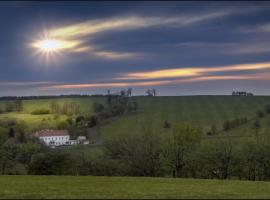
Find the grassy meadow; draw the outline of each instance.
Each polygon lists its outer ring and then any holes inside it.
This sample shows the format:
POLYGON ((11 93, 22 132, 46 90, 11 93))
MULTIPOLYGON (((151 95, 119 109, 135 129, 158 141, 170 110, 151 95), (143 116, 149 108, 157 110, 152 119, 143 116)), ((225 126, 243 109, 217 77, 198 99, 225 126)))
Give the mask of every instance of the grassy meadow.
MULTIPOLYGON (((172 125, 177 124, 189 124, 196 127, 202 128, 205 133, 212 125, 216 125, 218 130, 221 130, 223 123, 227 120, 234 119, 240 117, 254 118, 258 109, 263 109, 266 104, 270 103, 270 97, 266 96, 255 96, 251 97, 239 96, 179 96, 177 97, 134 97, 142 110, 137 116, 135 114, 116 119, 114 122, 102 127, 101 129, 101 133, 104 138, 119 137, 119 135, 129 134, 137 131, 142 124, 155 127, 158 129, 162 129, 165 120, 168 120, 172 125)), ((250 124, 249 122, 247 125, 238 128, 234 131, 238 134, 251 131, 250 124)), ((264 119, 265 128, 270 119, 264 119)))
POLYGON ((0 176, 0 197, 5 199, 10 198, 14 199, 21 198, 29 199, 33 198, 37 199, 81 199, 85 198, 90 199, 133 199, 135 198, 140 199, 144 198, 148 199, 157 198, 163 199, 176 198, 198 198, 203 199, 216 198, 241 198, 245 199, 252 198, 270 198, 270 182, 253 182, 245 181, 223 180, 186 179, 160 178, 132 177, 104 177, 82 176, 83 177, 70 176, 0 176))
MULTIPOLYGON (((145 198, 160 198, 165 199, 176 198, 270 198, 270 182, 258 181, 220 180, 169 178, 124 177, 69 176, 38 176, 26 175, 12 176, 2 175, 0 178, 0 198, 55 198, 59 199, 104 198, 124 199, 145 198)), ((239 142, 243 142, 250 136, 255 136, 255 130, 252 128, 257 111, 263 109, 265 105, 270 103, 270 97, 266 96, 255 96, 251 97, 241 96, 181 96, 177 97, 129 97, 138 103, 139 109, 137 113, 131 113, 109 119, 95 129, 99 132, 98 137, 102 139, 119 138, 134 134, 139 133, 143 125, 147 126, 151 126, 165 135, 171 130, 163 128, 165 119, 173 126, 177 124, 189 124, 195 127, 200 127, 204 132, 204 141, 207 147, 207 143, 215 142, 215 138, 233 136, 233 145, 237 147, 239 142), (222 126, 225 121, 235 119, 241 117, 247 117, 249 122, 230 130, 230 134, 223 134, 222 126), (212 125, 216 125, 220 134, 216 136, 207 136, 206 132, 210 129, 212 125)), ((106 97, 85 97, 83 98, 74 98, 27 100, 23 100, 23 111, 19 113, 15 112, 0 114, 0 119, 16 119, 19 121, 24 121, 28 128, 30 134, 36 129, 43 127, 46 128, 54 128, 58 122, 64 121, 71 116, 63 115, 58 115, 56 119, 54 114, 36 115, 30 113, 36 109, 44 108, 49 109, 51 101, 55 101, 60 104, 74 102, 80 105, 81 115, 90 115, 94 114, 93 106, 94 102, 105 103, 106 97)), ((94 162, 93 167, 97 163, 104 153, 102 145, 96 144, 97 145, 76 146, 63 150, 70 153, 76 158, 81 159, 88 163, 94 162)), ((268 132, 270 125, 270 116, 267 115, 259 120, 261 125, 260 132, 268 132)), ((107 170, 106 166, 109 166, 108 172, 112 166, 109 162, 104 164, 105 168, 102 170, 107 170)), ((0 101, 0 106, 4 106, 4 101, 0 101)), ((236 179, 236 175, 231 178, 236 179)))
MULTIPOLYGON (((169 121, 172 125, 177 124, 190 124, 196 127, 202 128, 204 132, 210 129, 212 125, 216 125, 218 130, 222 130, 222 125, 224 121, 241 117, 246 117, 250 119, 256 116, 256 112, 270 102, 270 97, 266 96, 255 96, 251 97, 243 96, 194 96, 160 97, 130 97, 138 103, 139 107, 139 112, 136 114, 130 114, 115 118, 100 127, 99 131, 102 138, 107 139, 105 138, 121 137, 127 134, 136 134, 140 129, 143 124, 149 126, 155 127, 157 129, 162 129, 165 120, 169 121)), ((19 120, 23 120, 28 126, 30 132, 38 127, 44 127, 53 128, 56 126, 57 122, 66 120, 68 116, 64 115, 59 115, 56 119, 53 114, 39 115, 32 115, 31 112, 36 109, 43 108, 49 109, 51 101, 55 101, 61 105, 67 102, 67 103, 74 102, 80 105, 82 115, 89 115, 94 114, 93 109, 93 102, 105 103, 106 101, 105 97, 85 97, 83 98, 42 99, 40 100, 23 100, 23 111, 20 113, 15 112, 0 114, 0 119, 9 118, 13 118, 19 120)), ((234 130, 231 132, 242 134, 252 131, 249 123, 234 130)), ((270 123, 270 119, 266 118, 262 120, 263 128, 267 128, 270 123)), ((0 106, 4 104, 4 101, 0 101, 0 106)))

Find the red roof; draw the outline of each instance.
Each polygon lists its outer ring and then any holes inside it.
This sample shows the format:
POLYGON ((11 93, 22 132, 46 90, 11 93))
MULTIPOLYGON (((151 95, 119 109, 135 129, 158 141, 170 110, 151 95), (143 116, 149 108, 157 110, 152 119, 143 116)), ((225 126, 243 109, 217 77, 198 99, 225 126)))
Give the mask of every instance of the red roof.
POLYGON ((68 130, 53 130, 45 129, 47 130, 42 130, 35 132, 35 136, 40 137, 56 136, 69 136, 68 130))

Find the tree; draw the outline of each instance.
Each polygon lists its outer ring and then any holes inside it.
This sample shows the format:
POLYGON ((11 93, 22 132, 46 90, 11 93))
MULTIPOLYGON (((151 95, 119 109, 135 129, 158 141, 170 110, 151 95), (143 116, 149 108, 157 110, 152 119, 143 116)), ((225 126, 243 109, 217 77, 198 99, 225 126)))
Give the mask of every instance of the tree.
POLYGON ((65 102, 62 107, 61 112, 61 113, 66 115, 66 113, 67 115, 69 110, 68 107, 69 107, 67 102, 65 102))
POLYGON ((128 88, 127 91, 127 96, 131 96, 132 94, 132 88, 128 88))
POLYGON ((198 129, 193 128, 189 126, 177 126, 173 128, 173 133, 171 137, 169 139, 166 146, 164 154, 167 158, 168 160, 168 164, 174 177, 181 177, 185 174, 183 174, 183 170, 186 165, 187 161, 187 159, 190 154, 200 142, 201 138, 201 131, 198 129))
POLYGON ((84 121, 85 117, 84 119, 84 116, 77 116, 76 119, 76 124, 80 124, 79 123, 84 121))
POLYGON ((8 137, 10 138, 14 138, 15 136, 15 131, 12 127, 11 129, 10 127, 8 137))
POLYGON ((229 131, 231 127, 230 122, 231 121, 226 120, 223 124, 223 130, 227 132, 229 131))
POLYGON ((258 110, 257 113, 257 117, 262 118, 264 117, 264 112, 262 110, 258 110))
POLYGON ((19 143, 25 143, 27 139, 26 138, 25 133, 23 129, 22 129, 16 132, 16 138, 19 143))
POLYGON ((60 130, 67 129, 68 127, 68 123, 65 121, 61 121, 57 123, 57 129, 60 130))
POLYGON ((146 92, 148 96, 156 96, 156 89, 148 89, 146 92))
POLYGON ((15 108, 15 111, 20 112, 23 110, 23 105, 22 100, 19 99, 14 102, 15 106, 14 104, 15 108))
POLYGON ((152 92, 149 88, 146 92, 148 96, 153 96, 152 92))
POLYGON ((156 96, 156 89, 152 89, 152 92, 153 96, 156 96))
POLYGON ((122 90, 121 89, 120 94, 122 97, 126 96, 126 91, 124 90, 122 90))
POLYGON ((104 108, 103 104, 94 102, 93 107, 95 113, 99 113, 103 111, 104 109, 104 108))
POLYGON ((212 125, 211 127, 211 131, 213 135, 217 134, 217 130, 216 125, 212 125))
POLYGON ((17 158, 19 150, 17 145, 6 143, 0 148, 0 154, 1 174, 10 174, 12 170, 16 164, 17 162, 17 158), (10 172, 7 172, 8 171, 10 172))
POLYGON ((170 128, 171 126, 171 124, 166 120, 165 119, 163 126, 163 128, 170 128))
POLYGON ((51 113, 56 114, 60 114, 61 110, 60 106, 55 100, 51 102, 50 105, 51 113))
POLYGON ((5 112, 11 112, 15 110, 15 105, 13 101, 6 101, 5 104, 5 112))
POLYGON ((88 123, 88 127, 91 128, 97 125, 98 124, 98 120, 97 116, 91 116, 89 119, 88 123))
POLYGON ((124 174, 134 176, 158 176, 162 174, 162 164, 161 160, 162 150, 162 141, 159 134, 155 132, 150 128, 142 127, 141 133, 135 134, 129 137, 107 140, 105 143, 105 152, 106 156, 110 159, 116 160, 119 166, 122 166, 122 171, 124 171, 124 174))
POLYGON ((258 132, 261 126, 260 123, 259 119, 256 118, 255 123, 254 121, 253 128, 255 129, 256 135, 257 136, 258 136, 258 132))
POLYGON ((270 114, 270 104, 266 104, 268 105, 265 105, 264 110, 266 114, 270 114))
POLYGON ((30 163, 32 156, 40 152, 41 148, 41 147, 38 143, 30 142, 29 143, 25 143, 21 145, 20 146, 20 150, 19 161, 24 164, 28 164, 27 165, 30 163))
POLYGON ((221 139, 217 141, 212 141, 203 147, 200 152, 200 155, 201 159, 205 162, 204 166, 208 172, 211 179, 212 178, 226 179, 230 176, 232 168, 233 158, 233 146, 230 140, 227 139, 223 140, 221 139))
POLYGON ((29 174, 38 175, 60 175, 69 174, 70 168, 72 168, 73 164, 73 163, 70 158, 68 153, 63 152, 59 151, 48 151, 50 152, 45 152, 36 154, 32 156, 29 166, 29 174))

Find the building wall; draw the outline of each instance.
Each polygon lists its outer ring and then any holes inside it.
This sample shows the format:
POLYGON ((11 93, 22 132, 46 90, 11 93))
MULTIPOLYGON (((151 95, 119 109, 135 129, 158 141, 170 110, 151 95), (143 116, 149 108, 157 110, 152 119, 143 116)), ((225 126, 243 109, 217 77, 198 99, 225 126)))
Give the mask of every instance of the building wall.
POLYGON ((52 144, 56 146, 65 145, 65 144, 69 144, 70 136, 46 136, 44 137, 40 137, 40 141, 41 140, 47 145, 52 145, 52 144))

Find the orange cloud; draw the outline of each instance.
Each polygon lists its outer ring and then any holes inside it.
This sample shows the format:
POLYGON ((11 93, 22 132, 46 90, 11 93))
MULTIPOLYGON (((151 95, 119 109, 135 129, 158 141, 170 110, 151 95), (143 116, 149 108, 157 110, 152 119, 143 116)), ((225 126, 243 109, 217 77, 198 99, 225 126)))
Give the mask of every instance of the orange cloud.
POLYGON ((45 89, 73 89, 94 88, 107 88, 128 87, 133 87, 150 86, 154 86, 165 85, 181 83, 199 82, 206 81, 230 80, 269 80, 269 74, 256 74, 252 75, 234 75, 220 76, 222 75, 216 76, 209 76, 195 77, 191 77, 183 79, 170 80, 154 81, 132 82, 126 82, 100 83, 78 84, 59 84, 43 87, 45 89))
POLYGON ((148 81, 144 82, 127 82, 109 83, 99 83, 81 84, 63 84, 48 86, 45 88, 62 89, 72 89, 89 88, 100 88, 117 87, 121 87, 138 86, 149 86, 162 85, 167 84, 172 82, 170 81, 148 81))
POLYGON ((148 72, 144 72, 128 73, 116 78, 118 80, 128 80, 132 79, 136 80, 151 79, 170 78, 189 77, 202 76, 206 76, 211 72, 223 72, 238 71, 251 70, 270 69, 270 62, 269 62, 264 63, 243 64, 224 66, 212 67, 190 68, 177 68, 173 69, 157 70, 148 72))

